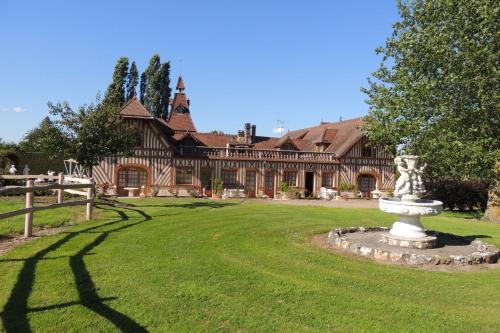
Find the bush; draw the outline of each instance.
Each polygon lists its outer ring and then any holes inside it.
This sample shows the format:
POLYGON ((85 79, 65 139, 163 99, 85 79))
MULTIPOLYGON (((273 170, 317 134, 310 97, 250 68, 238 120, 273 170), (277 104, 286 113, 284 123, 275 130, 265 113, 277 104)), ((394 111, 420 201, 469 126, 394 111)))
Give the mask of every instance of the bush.
POLYGON ((287 197, 290 199, 301 199, 302 197, 302 191, 299 189, 294 188, 290 187, 289 187, 286 192, 287 197))
POLYGON ((484 211, 486 209, 488 197, 488 188, 486 184, 479 181, 467 180, 469 181, 461 181, 450 179, 443 179, 441 180, 431 182, 429 181, 425 183, 427 191, 426 199, 427 198, 438 200, 443 202, 443 207, 452 210, 456 209, 460 211, 473 210, 480 210, 484 211))
POLYGON ((280 191, 283 194, 287 193, 289 190, 289 186, 287 182, 283 181, 281 181, 279 185, 280 191))
POLYGON ((197 198, 200 197, 200 194, 198 190, 196 189, 189 189, 188 191, 189 195, 193 198, 197 198))
POLYGON ((214 182, 214 193, 218 195, 221 195, 223 191, 223 180, 220 178, 215 178, 213 182, 214 182))
POLYGON ((355 190, 355 185, 348 183, 347 183, 344 182, 339 184, 339 190, 343 192, 351 192, 355 190))

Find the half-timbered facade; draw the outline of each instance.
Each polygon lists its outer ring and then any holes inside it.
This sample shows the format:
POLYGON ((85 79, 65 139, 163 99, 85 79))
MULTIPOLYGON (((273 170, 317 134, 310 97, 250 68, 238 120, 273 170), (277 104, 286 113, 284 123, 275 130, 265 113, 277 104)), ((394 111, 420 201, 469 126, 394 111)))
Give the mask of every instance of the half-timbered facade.
POLYGON ((201 133, 197 131, 192 118, 183 80, 179 78, 175 95, 170 104, 170 112, 167 119, 154 118, 136 98, 130 100, 121 111, 121 115, 130 126, 136 127, 141 135, 132 157, 112 156, 106 158, 93 168, 93 175, 100 186, 114 191, 119 195, 181 195, 188 195, 192 190, 210 196, 214 178, 222 178, 225 189, 242 188, 249 197, 265 196, 276 197, 279 191, 279 184, 284 181, 301 192, 317 195, 322 187, 340 190, 342 184, 353 184, 365 195, 376 189, 383 192, 394 187, 395 175, 391 156, 378 147, 367 145, 366 136, 358 129, 363 122, 360 118, 334 122, 321 122, 318 126, 292 131, 280 137, 265 137, 256 135, 256 127, 248 123, 235 135, 201 133))

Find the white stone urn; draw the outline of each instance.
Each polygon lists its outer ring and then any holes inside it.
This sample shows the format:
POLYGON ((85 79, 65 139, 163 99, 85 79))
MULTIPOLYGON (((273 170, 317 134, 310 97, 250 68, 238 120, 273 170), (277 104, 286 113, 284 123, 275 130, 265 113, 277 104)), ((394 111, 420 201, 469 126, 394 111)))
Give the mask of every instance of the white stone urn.
POLYGON ((425 232, 424 227, 420 221, 420 216, 429 216, 439 214, 442 210, 442 202, 434 200, 425 200, 420 198, 425 192, 421 176, 426 166, 425 164, 421 164, 418 156, 408 155, 395 157, 395 162, 398 170, 401 175, 396 182, 395 191, 395 198, 379 198, 379 207, 383 212, 399 214, 398 220, 393 225, 390 231, 390 235, 411 240, 422 239, 429 236, 425 232))

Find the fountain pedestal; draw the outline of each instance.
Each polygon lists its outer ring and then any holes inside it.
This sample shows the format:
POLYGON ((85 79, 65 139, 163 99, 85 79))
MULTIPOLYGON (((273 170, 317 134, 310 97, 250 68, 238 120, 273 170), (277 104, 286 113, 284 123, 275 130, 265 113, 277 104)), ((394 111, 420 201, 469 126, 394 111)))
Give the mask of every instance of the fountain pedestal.
POLYGON ((379 199, 379 208, 385 212, 398 214, 399 218, 393 225, 389 233, 382 237, 381 241, 390 245, 395 245, 404 247, 421 248, 430 248, 435 247, 437 238, 426 233, 424 227, 420 221, 420 216, 429 216, 439 214, 442 210, 442 202, 433 200, 426 200, 420 199, 421 195, 425 192, 421 178, 425 165, 419 166, 419 156, 400 156, 395 159, 396 164, 401 175, 396 182, 396 189, 395 194, 401 197, 393 198, 383 198, 379 199))

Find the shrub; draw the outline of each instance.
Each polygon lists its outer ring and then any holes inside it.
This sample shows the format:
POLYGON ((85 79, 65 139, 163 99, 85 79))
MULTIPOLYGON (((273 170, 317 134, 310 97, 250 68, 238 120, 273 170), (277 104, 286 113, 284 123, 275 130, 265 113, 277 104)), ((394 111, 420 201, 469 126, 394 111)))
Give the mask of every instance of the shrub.
POLYGON ((154 185, 151 189, 151 196, 153 197, 157 197, 159 193, 159 189, 160 191, 159 187, 155 186, 154 185))
POLYGON ((287 193, 289 190, 289 186, 287 182, 283 181, 281 181, 279 185, 280 191, 283 194, 287 193))
POLYGON ((214 181, 214 190, 215 194, 221 195, 223 191, 223 184, 224 184, 222 179, 220 178, 215 178, 214 181))
POLYGON ((456 209, 460 211, 471 210, 475 210, 479 209, 483 211, 486 209, 488 197, 488 188, 485 183, 473 180, 461 181, 450 179, 442 179, 432 182, 429 181, 425 183, 427 191, 427 198, 438 200, 443 202, 443 207, 452 210, 456 209))
POLYGON ((191 197, 196 198, 200 197, 199 191, 196 189, 189 189, 188 192, 191 197))
POLYGON ((355 190, 356 188, 356 186, 350 183, 349 183, 344 182, 339 184, 339 190, 345 192, 351 192, 355 190))
POLYGON ((289 187, 285 193, 289 199, 301 199, 302 197, 302 191, 299 189, 294 188, 290 187, 289 187))

